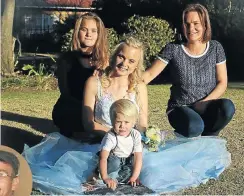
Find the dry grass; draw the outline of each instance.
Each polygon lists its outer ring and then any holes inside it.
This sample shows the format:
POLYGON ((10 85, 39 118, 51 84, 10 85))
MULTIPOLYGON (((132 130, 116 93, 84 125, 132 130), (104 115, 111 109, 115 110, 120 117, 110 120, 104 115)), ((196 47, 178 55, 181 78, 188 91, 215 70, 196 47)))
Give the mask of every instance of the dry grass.
MULTIPOLYGON (((226 128, 222 131, 220 136, 227 140, 228 149, 232 155, 232 164, 227 170, 223 172, 218 180, 211 180, 204 185, 200 185, 199 187, 185 190, 179 194, 218 195, 244 195, 244 188, 243 184, 244 180, 244 162, 243 158, 244 154, 244 95, 244 90, 243 86, 237 85, 238 86, 233 85, 233 88, 228 89, 224 97, 229 98, 235 103, 236 109, 236 113, 233 119, 226 128)), ((48 91, 44 92, 32 91, 19 92, 13 91, 9 92, 7 91, 2 93, 2 128, 9 129, 13 128, 18 130, 19 132, 24 131, 31 132, 35 134, 39 134, 42 132, 52 132, 57 131, 56 127, 52 124, 51 117, 51 111, 59 95, 58 91, 48 91)), ((167 120, 165 113, 166 106, 169 95, 169 85, 155 85, 153 86, 149 86, 149 120, 150 124, 155 124, 165 130, 172 130, 172 129, 167 120)))

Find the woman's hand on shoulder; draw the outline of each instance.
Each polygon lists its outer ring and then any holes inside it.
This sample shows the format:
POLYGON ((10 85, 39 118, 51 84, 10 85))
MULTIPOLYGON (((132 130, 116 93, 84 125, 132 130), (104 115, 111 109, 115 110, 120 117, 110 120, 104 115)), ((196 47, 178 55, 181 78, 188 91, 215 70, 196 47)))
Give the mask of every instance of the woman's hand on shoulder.
POLYGON ((101 77, 104 72, 104 70, 97 68, 99 69, 95 69, 93 73, 93 76, 99 77, 100 75, 101 77))

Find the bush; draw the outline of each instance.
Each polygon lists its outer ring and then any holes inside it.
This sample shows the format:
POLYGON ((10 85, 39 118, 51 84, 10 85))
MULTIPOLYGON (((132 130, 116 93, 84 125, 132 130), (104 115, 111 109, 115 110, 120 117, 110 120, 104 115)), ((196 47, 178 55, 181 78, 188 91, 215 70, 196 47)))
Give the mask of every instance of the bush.
POLYGON ((72 28, 73 29, 75 25, 76 18, 75 16, 71 16, 67 18, 66 17, 65 21, 56 21, 55 25, 54 26, 54 33, 53 31, 55 41, 56 41, 59 48, 59 51, 67 51, 70 49, 70 45, 72 37, 73 32, 72 28))
POLYGON ((109 53, 110 51, 110 55, 111 53, 115 47, 119 42, 119 37, 116 31, 112 28, 107 28, 108 39, 109 53))
POLYGON ((61 47, 61 51, 63 52, 70 51, 71 49, 71 44, 73 32, 73 29, 70 30, 70 31, 66 33, 62 36, 63 40, 61 47))
POLYGON ((127 36, 131 35, 143 42, 145 49, 145 66, 147 67, 149 66, 151 61, 167 43, 174 41, 174 32, 170 27, 168 22, 164 20, 156 18, 153 16, 145 16, 147 17, 137 16, 135 15, 131 17, 124 24, 128 31, 129 32, 123 35, 127 36))

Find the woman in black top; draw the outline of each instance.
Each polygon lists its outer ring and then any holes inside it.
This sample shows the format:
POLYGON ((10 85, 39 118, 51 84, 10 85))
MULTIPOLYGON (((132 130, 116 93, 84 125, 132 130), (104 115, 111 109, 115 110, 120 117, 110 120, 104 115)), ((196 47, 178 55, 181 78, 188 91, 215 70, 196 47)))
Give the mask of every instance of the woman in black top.
POLYGON ((86 13, 76 20, 72 41, 71 51, 65 53, 61 55, 57 63, 57 73, 59 89, 61 94, 53 109, 52 116, 54 124, 60 129, 60 133, 68 137, 72 136, 74 132, 83 132, 82 119, 82 108, 83 90, 86 79, 98 71, 103 70, 107 66, 108 58, 107 40, 105 27, 101 19, 95 13, 86 13))
POLYGON ((186 7, 182 14, 184 35, 187 41, 182 44, 168 44, 159 54, 151 67, 144 73, 143 78, 147 84, 160 73, 166 66, 171 61, 170 68, 172 83, 171 92, 167 110, 168 118, 170 123, 176 132, 186 137, 193 137, 201 135, 218 135, 219 131, 225 127, 230 121, 234 115, 235 109, 233 102, 228 99, 220 99, 227 87, 227 81, 226 58, 222 45, 218 42, 211 39, 211 29, 208 12, 206 8, 199 4, 191 4, 186 7))

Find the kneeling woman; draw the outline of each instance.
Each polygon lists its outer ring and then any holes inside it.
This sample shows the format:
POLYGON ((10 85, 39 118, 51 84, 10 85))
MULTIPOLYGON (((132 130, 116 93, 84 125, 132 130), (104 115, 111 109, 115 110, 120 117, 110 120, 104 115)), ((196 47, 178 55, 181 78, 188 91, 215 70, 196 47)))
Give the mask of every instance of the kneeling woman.
POLYGON ((151 67, 143 74, 144 81, 148 83, 160 73, 166 66, 171 61, 170 68, 172 84, 170 98, 168 102, 168 106, 167 111, 169 122, 176 132, 186 137, 207 136, 218 135, 220 131, 228 124, 234 115, 235 109, 233 102, 228 99, 220 99, 227 87, 227 81, 226 58, 222 45, 218 42, 211 39, 211 29, 208 12, 205 7, 199 4, 189 4, 182 14, 183 22, 183 30, 187 42, 180 45, 170 43, 161 51, 151 67))

